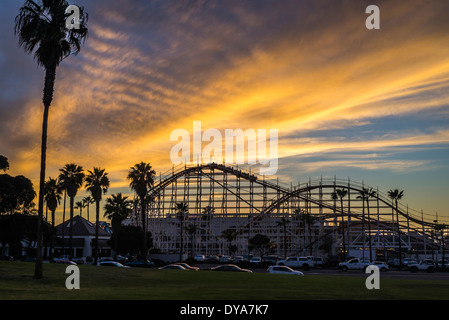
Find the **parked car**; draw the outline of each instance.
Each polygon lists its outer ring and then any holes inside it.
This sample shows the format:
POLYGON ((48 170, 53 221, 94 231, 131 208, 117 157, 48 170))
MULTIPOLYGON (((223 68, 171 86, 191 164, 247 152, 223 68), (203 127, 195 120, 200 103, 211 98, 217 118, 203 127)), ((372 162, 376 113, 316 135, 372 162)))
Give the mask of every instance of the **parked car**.
POLYGON ((243 269, 235 265, 229 264, 225 265, 222 265, 211 268, 212 271, 222 271, 239 272, 245 272, 252 273, 252 271, 247 269, 243 269))
POLYGON ((326 260, 324 258, 320 257, 313 257, 313 259, 312 259, 314 263, 315 267, 324 267, 326 264, 326 260))
POLYGON ((409 268, 411 272, 424 271, 428 271, 426 272, 432 273, 435 271, 436 267, 434 262, 430 259, 425 259, 418 263, 409 264, 408 268, 409 268))
POLYGON ((171 264, 158 268, 160 270, 189 270, 180 265, 176 264, 171 264))
POLYGON ((270 266, 267 270, 268 273, 281 274, 301 275, 305 275, 301 272, 296 270, 291 269, 290 267, 284 266, 270 266))
POLYGON ((185 268, 186 269, 190 270, 194 270, 196 271, 200 269, 198 267, 194 267, 189 265, 186 263, 176 263, 176 265, 179 265, 185 268))
POLYGON ((372 264, 378 267, 381 272, 385 272, 389 270, 388 264, 386 262, 380 261, 376 261, 372 264))
POLYGON ((262 261, 261 257, 254 257, 250 259, 250 263, 257 265, 260 265, 262 261))
POLYGON ((219 262, 219 257, 215 255, 209 255, 207 256, 206 257, 206 262, 210 262, 214 263, 215 262, 219 262))
POLYGON ((126 266, 118 262, 114 261, 102 261, 97 263, 98 266, 109 266, 114 267, 127 268, 131 268, 128 266, 126 266))
POLYGON ((232 262, 232 258, 229 256, 222 256, 219 258, 219 262, 223 262, 225 263, 232 262))
POLYGON ((314 262, 310 260, 306 257, 288 257, 287 259, 283 260, 279 260, 277 261, 277 265, 284 266, 282 265, 287 266, 293 268, 301 268, 305 270, 309 270, 310 268, 314 267, 314 262))
POLYGON ((242 256, 235 256, 234 258, 234 262, 239 262, 244 261, 244 257, 242 256))
POLYGON ((148 259, 146 265, 145 265, 143 260, 138 260, 136 261, 129 261, 124 264, 125 266, 134 267, 154 267, 154 263, 149 260, 148 259))
POLYGON ((54 263, 61 264, 77 265, 78 264, 73 261, 67 260, 57 259, 59 260, 55 260, 54 263))
POLYGON ((368 266, 372 264, 369 260, 363 260, 358 258, 354 258, 347 261, 339 263, 339 269, 343 271, 352 270, 365 270, 367 266, 368 266))
POLYGON ((60 255, 59 257, 55 258, 53 258, 53 262, 58 263, 62 263, 67 264, 67 261, 70 261, 75 263, 76 264, 83 264, 84 262, 85 261, 81 258, 72 258, 71 261, 69 255, 60 255))
POLYGON ((278 257, 276 256, 266 256, 262 258, 262 261, 267 264, 270 265, 275 265, 278 259, 278 257))
POLYGON ((118 262, 124 264, 127 262, 128 262, 128 258, 120 255, 116 255, 118 256, 113 260, 118 262))
POLYGON ((206 261, 206 256, 204 255, 196 255, 194 258, 195 261, 202 262, 206 261))

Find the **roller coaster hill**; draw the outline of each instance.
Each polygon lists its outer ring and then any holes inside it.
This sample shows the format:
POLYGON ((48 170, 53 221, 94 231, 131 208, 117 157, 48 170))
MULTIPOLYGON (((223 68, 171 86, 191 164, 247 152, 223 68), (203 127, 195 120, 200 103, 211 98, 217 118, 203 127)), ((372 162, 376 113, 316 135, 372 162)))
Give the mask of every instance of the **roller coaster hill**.
MULTIPOLYGON (((369 199, 361 197, 361 191, 368 189, 366 185, 349 180, 329 179, 310 180, 290 185, 255 175, 250 171, 217 163, 180 165, 158 176, 150 193, 151 200, 147 209, 146 230, 152 233, 154 251, 165 253, 179 254, 181 239, 180 227, 183 223, 182 241, 184 253, 190 255, 249 255, 258 253, 250 251, 249 240, 257 234, 266 235, 273 244, 266 254, 282 256, 302 256, 345 257, 352 256, 377 259, 398 258, 401 251, 401 258, 436 258, 441 256, 447 234, 436 230, 437 225, 434 220, 424 218, 424 213, 413 210, 399 203, 397 209, 395 202, 377 188, 369 199), (188 203, 188 215, 183 219, 178 218, 175 207, 178 202, 188 203), (336 190, 345 190, 346 196, 342 199, 335 197, 336 190), (223 237, 225 230, 232 231, 233 237, 223 237)), ((134 213, 124 224, 141 225, 140 208, 136 207, 134 213)))

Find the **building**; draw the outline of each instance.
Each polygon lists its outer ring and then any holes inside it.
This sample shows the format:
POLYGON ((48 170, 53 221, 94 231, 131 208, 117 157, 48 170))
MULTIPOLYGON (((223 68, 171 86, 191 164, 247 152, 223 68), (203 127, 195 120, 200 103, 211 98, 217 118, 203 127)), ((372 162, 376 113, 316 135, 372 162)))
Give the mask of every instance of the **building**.
MULTIPOLYGON (((73 258, 89 257, 94 257, 95 225, 95 224, 78 215, 71 220, 66 221, 60 225, 56 226, 57 240, 54 245, 54 252, 56 257, 62 254, 68 254, 70 243, 70 225, 72 224, 72 236, 73 258)), ((105 223, 100 223, 99 233, 99 257, 111 256, 112 250, 108 243, 112 233, 105 223)), ((44 256, 49 256, 49 252, 50 248, 45 248, 44 256)))

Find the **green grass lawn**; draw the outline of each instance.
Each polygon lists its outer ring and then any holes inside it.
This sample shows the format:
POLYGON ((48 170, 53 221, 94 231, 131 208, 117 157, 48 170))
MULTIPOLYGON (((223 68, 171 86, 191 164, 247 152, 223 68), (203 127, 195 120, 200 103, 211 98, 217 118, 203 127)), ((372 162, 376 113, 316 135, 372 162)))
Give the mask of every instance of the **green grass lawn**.
POLYGON ((380 290, 367 290, 365 286, 365 277, 335 276, 297 276, 260 273, 234 273, 207 271, 181 271, 133 268, 129 269, 80 265, 80 290, 67 290, 64 283, 69 275, 65 273, 66 265, 44 264, 44 279, 33 280, 34 264, 23 262, 0 262, 0 300, 30 300, 34 299, 45 300, 71 299, 92 300, 122 300, 126 299, 139 300, 271 300, 338 299, 350 300, 389 299, 401 300, 421 299, 449 299, 449 281, 380 279, 380 290))

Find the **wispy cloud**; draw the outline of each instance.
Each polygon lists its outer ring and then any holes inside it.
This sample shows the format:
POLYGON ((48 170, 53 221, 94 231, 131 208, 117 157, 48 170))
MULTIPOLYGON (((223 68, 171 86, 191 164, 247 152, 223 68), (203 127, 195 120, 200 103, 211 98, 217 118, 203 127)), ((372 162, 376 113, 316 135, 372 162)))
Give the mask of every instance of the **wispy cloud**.
MULTIPOLYGON (((347 166, 373 170, 388 168, 394 171, 425 169, 434 164, 431 159, 402 158, 399 154, 386 158, 337 158, 339 153, 363 152, 369 154, 403 148, 425 149, 449 144, 449 132, 438 125, 422 128, 403 125, 370 133, 364 131, 385 120, 404 116, 418 118, 425 112, 448 118, 449 92, 449 25, 446 2, 381 2, 382 24, 380 31, 367 31, 364 25, 366 1, 236 1, 147 1, 139 0, 113 1, 81 1, 90 15, 90 36, 80 54, 65 61, 58 70, 56 92, 50 115, 48 161, 49 175, 54 175, 65 163, 75 161, 86 167, 101 166, 108 169, 116 187, 125 187, 127 168, 140 160, 150 161, 159 171, 170 166, 170 133, 177 128, 191 130, 193 121, 202 120, 203 129, 250 128, 279 129, 280 165, 290 157, 317 156, 304 167, 310 172, 325 167, 347 166)), ((42 110, 41 101, 43 73, 18 47, 12 33, 16 7, 9 5, 1 16, 0 34, 5 41, 0 44, 1 87, 7 89, 0 91, 0 151, 11 158, 14 170, 37 180, 42 110)))

